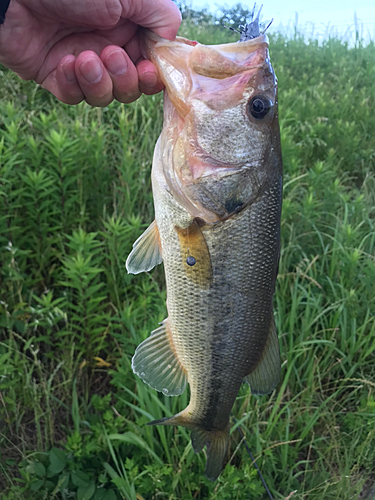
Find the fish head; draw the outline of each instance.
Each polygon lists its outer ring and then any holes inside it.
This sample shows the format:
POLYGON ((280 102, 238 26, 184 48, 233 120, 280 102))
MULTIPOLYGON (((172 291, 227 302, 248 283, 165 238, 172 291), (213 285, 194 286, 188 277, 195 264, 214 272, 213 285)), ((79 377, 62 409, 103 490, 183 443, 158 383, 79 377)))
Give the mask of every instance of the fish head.
POLYGON ((280 142, 277 109, 277 81, 269 57, 267 36, 262 35, 249 41, 212 46, 207 46, 179 37, 174 41, 164 40, 147 31, 145 46, 146 54, 155 64, 166 87, 164 105, 164 126, 161 138, 165 156, 163 168, 170 192, 194 217, 199 217, 209 223, 227 218, 251 204, 276 176, 281 176, 281 163, 280 142))

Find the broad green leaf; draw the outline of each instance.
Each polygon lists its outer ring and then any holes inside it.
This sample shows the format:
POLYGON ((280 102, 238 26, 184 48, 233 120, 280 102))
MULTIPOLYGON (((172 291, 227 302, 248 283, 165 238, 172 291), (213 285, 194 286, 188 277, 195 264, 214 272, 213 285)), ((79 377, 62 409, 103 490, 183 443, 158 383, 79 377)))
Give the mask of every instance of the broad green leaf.
POLYGON ((114 491, 115 490, 108 490, 103 498, 103 500, 117 500, 117 497, 114 491))
POLYGON ((49 454, 50 461, 49 470, 51 473, 58 474, 63 471, 66 465, 66 455, 64 451, 57 448, 52 448, 49 454))
POLYGON ((79 470, 77 471, 72 472, 71 477, 73 484, 78 487, 88 487, 90 482, 90 480, 89 476, 85 473, 79 470))
POLYGON ((54 482, 50 481, 47 480, 45 483, 45 487, 48 491, 52 492, 51 491, 55 489, 55 485, 54 482))
POLYGON ((105 497, 107 493, 107 490, 104 488, 99 488, 101 489, 97 489, 93 498, 93 500, 104 500, 105 497))
POLYGON ((37 480, 31 484, 30 489, 33 491, 39 491, 43 486, 45 482, 44 480, 37 480))
POLYGON ((77 495, 77 500, 90 500, 94 494, 96 490, 96 487, 94 482, 93 481, 87 486, 83 486, 78 488, 77 495))
POLYGON ((46 470, 44 465, 40 462, 36 462, 32 464, 32 466, 33 472, 39 477, 45 477, 46 473, 46 470))
POLYGON ((93 500, 117 500, 117 497, 114 491, 112 490, 108 490, 104 488, 100 488, 102 489, 97 489, 95 494, 93 498, 93 500))

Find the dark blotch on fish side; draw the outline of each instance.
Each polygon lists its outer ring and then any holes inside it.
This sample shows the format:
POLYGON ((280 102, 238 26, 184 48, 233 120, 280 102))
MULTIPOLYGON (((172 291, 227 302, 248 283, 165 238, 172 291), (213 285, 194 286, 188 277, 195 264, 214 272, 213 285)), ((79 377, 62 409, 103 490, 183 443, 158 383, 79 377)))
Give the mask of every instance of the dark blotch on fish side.
POLYGON ((198 227, 202 228, 202 227, 206 226, 206 222, 202 219, 198 217, 197 216, 194 220, 198 226, 198 227))
POLYGON ((225 205, 225 209, 227 213, 231 214, 237 211, 239 211, 240 208, 243 207, 243 201, 235 197, 226 200, 225 205))

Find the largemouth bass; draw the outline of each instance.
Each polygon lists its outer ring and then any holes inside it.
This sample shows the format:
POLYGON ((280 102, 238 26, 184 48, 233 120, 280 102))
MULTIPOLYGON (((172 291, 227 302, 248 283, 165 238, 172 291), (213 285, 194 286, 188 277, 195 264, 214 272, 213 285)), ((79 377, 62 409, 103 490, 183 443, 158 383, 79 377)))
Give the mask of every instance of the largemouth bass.
POLYGON ((207 446, 206 476, 215 481, 222 469, 228 446, 230 413, 242 382, 247 381, 253 394, 269 394, 279 382, 280 372, 279 346, 273 314, 273 298, 279 258, 280 224, 282 185, 282 166, 277 108, 277 82, 269 58, 267 36, 263 34, 244 42, 213 46, 207 46, 179 37, 172 42, 146 32, 146 53, 156 66, 166 87, 164 99, 164 126, 155 149, 152 172, 152 181, 156 219, 135 244, 126 264, 128 271, 135 274, 149 270, 163 261, 166 276, 168 317, 137 349, 132 361, 133 371, 153 388, 169 396, 181 394, 189 383, 191 397, 187 408, 173 417, 150 422, 154 424, 181 425, 190 428, 193 449, 198 452, 207 446))

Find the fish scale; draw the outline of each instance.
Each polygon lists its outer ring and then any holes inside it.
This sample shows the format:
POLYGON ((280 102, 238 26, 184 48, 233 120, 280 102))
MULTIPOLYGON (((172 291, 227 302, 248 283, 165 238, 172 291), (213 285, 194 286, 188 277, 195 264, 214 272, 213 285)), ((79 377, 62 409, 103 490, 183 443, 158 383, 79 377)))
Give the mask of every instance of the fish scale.
POLYGON ((193 448, 197 453, 207 446, 206 476, 213 480, 217 478, 223 466, 228 447, 230 414, 241 383, 248 382, 253 394, 268 394, 274 389, 280 379, 280 354, 273 313, 273 299, 279 259, 282 171, 277 105, 277 82, 268 55, 268 40, 264 34, 236 45, 204 46, 179 37, 172 43, 146 31, 146 54, 159 70, 165 86, 163 130, 155 148, 152 173, 155 221, 137 241, 127 260, 127 270, 135 274, 148 270, 163 261, 166 278, 168 318, 136 350, 132 363, 133 371, 153 388, 167 395, 179 395, 190 385, 190 400, 187 408, 176 415, 150 423, 190 427, 193 448))

